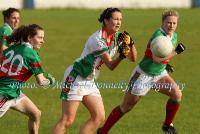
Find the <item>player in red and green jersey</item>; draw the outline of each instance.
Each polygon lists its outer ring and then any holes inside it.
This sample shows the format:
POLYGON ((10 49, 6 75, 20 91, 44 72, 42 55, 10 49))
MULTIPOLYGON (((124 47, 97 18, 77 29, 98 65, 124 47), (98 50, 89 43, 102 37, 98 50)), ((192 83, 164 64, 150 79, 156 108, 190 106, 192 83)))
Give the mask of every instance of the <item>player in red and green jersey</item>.
MULTIPOLYGON (((7 47, 8 49, 7 37, 12 34, 13 30, 16 30, 14 29, 18 28, 20 21, 20 11, 18 9, 14 8, 9 8, 3 11, 2 12, 4 21, 4 25, 1 27, 0 28, 0 45, 1 51, 0 49, 0 53, 1 57, 4 49, 5 50, 7 47)), ((1 60, 2 62, 2 58, 0 58, 1 60)))
POLYGON ((44 86, 48 86, 56 80, 49 74, 48 77, 44 77, 44 73, 41 62, 40 57, 36 50, 40 49, 40 48, 44 42, 44 31, 38 24, 32 24, 27 26, 22 26, 15 30, 7 39, 8 44, 13 43, 13 45, 6 49, 3 53, 3 61, 0 70, 0 118, 4 115, 9 108, 11 108, 22 113, 23 113, 29 117, 29 121, 28 126, 30 133, 38 134, 38 132, 41 113, 39 109, 35 105, 27 96, 22 93, 20 87, 33 75, 34 75, 39 85, 44 86))
POLYGON ((181 91, 176 83, 166 70, 166 66, 170 60, 176 55, 182 53, 185 49, 184 45, 181 43, 176 46, 177 40, 177 34, 175 33, 176 27, 177 29, 178 17, 179 17, 177 12, 173 10, 166 10, 162 15, 162 24, 160 29, 156 30, 148 42, 144 57, 137 67, 135 69, 130 79, 126 94, 123 100, 122 104, 114 108, 103 126, 96 132, 99 134, 107 134, 114 124, 125 114, 131 110, 140 99, 141 97, 146 95, 151 88, 158 89, 156 90, 170 97, 167 102, 166 109, 166 117, 162 128, 166 133, 171 134, 179 134, 174 128, 172 123, 179 108, 179 104, 181 100, 182 95, 181 91), (167 36, 171 41, 175 48, 171 54, 165 58, 161 58, 157 57, 152 53, 150 45, 152 40, 158 36, 167 36))
MULTIPOLYGON (((87 109, 90 114, 90 118, 81 125, 79 132, 81 134, 91 134, 95 132, 98 127, 105 117, 104 105, 98 88, 95 83, 95 79, 96 79, 101 69, 102 64, 105 64, 111 70, 115 69, 124 57, 122 55, 115 58, 111 58, 117 53, 118 47, 121 41, 119 39, 119 30, 121 26, 122 15, 121 11, 117 8, 107 8, 101 13, 99 20, 100 23, 103 23, 103 27, 92 34, 89 38, 86 43, 83 51, 80 57, 75 61, 73 65, 69 66, 66 70, 64 76, 64 85, 61 93, 62 105, 62 114, 59 120, 53 129, 53 134, 64 134, 65 130, 69 129, 75 118, 77 110, 81 102, 82 102, 87 109)), ((136 57, 136 50, 133 44, 129 44, 131 49, 129 58, 134 61, 136 57)))

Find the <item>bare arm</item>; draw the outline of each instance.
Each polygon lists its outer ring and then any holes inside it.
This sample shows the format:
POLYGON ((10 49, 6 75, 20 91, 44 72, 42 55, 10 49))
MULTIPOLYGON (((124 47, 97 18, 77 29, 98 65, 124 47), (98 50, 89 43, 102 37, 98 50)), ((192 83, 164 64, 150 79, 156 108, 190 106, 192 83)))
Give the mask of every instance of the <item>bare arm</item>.
POLYGON ((102 56, 101 54, 101 58, 105 64, 110 70, 114 70, 117 66, 122 60, 121 58, 117 57, 117 58, 113 60, 107 52, 105 52, 102 56))
POLYGON ((2 64, 3 60, 3 51, 8 48, 7 46, 3 45, 0 43, 1 48, 0 49, 0 64, 2 64))
POLYGON ((39 74, 35 76, 37 83, 41 86, 46 86, 50 85, 50 80, 45 77, 43 73, 39 74))
POLYGON ((137 51, 134 45, 131 47, 130 46, 130 51, 128 57, 129 60, 133 62, 135 62, 137 59, 137 51))

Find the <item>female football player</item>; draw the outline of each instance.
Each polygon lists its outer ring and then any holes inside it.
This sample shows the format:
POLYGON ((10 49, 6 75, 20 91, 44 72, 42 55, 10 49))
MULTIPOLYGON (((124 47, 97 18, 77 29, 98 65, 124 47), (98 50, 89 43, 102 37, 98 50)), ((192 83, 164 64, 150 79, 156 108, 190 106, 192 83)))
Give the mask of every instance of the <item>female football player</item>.
POLYGON ((0 26, 0 47, 1 45, 0 49, 1 48, 0 52, 1 58, 0 57, 2 63, 3 50, 4 50, 9 47, 8 46, 8 45, 6 40, 7 36, 11 35, 11 34, 13 31, 14 30, 17 28, 18 28, 20 21, 20 11, 18 9, 14 8, 7 8, 9 9, 5 10, 2 12, 4 20, 4 24, 1 28, 0 26))
POLYGON ((94 81, 98 74, 101 68, 102 64, 104 64, 111 70, 115 69, 125 56, 126 55, 134 62, 136 58, 136 50, 130 37, 126 32, 122 34, 118 32, 121 26, 122 16, 121 11, 117 8, 106 8, 102 13, 99 18, 99 22, 103 24, 102 28, 97 31, 90 36, 86 43, 83 51, 80 57, 75 61, 73 65, 69 66, 66 70, 64 76, 64 85, 61 93, 62 105, 62 113, 61 117, 53 129, 52 134, 64 134, 65 130, 69 128, 74 121, 76 114, 78 108, 81 102, 86 107, 90 114, 90 118, 85 122, 81 125, 79 132, 81 134, 93 134, 96 130, 102 121, 104 120, 105 116, 104 106, 102 100, 99 90, 94 82, 94 81), (128 36, 128 40, 130 40, 126 43, 130 46, 130 50, 128 54, 122 53, 121 52, 120 56, 113 59, 112 58, 116 53, 118 48, 119 42, 119 37, 125 42, 124 36, 128 36))
POLYGON ((7 44, 8 45, 6 40, 7 36, 11 35, 11 34, 13 31, 14 30, 17 28, 18 28, 20 21, 20 11, 18 9, 14 8, 7 8, 9 9, 5 10, 2 12, 4 20, 4 24, 1 28, 0 26, 0 39, 3 50, 5 50, 7 48, 7 44))
POLYGON ((169 134, 177 134, 177 133, 172 124, 174 120, 176 114, 179 108, 182 95, 182 93, 176 83, 166 70, 166 65, 169 61, 171 59, 178 54, 182 53, 186 48, 180 43, 173 51, 170 55, 164 58, 160 58, 155 56, 152 52, 150 48, 152 40, 159 36, 167 36, 171 41, 174 46, 177 42, 177 33, 175 33, 176 27, 177 29, 178 17, 179 17, 177 12, 173 10, 167 10, 162 15, 162 23, 160 28, 154 32, 147 45, 144 57, 137 67, 135 69, 130 79, 129 85, 127 91, 121 104, 113 109, 107 120, 102 128, 98 129, 98 134, 107 134, 113 125, 125 114, 130 111, 143 95, 144 97, 150 89, 158 87, 157 85, 162 85, 157 91, 168 96, 169 96, 166 107, 166 116, 163 125, 162 129, 169 134))
POLYGON ((11 108, 24 114, 29 117, 28 125, 29 133, 34 134, 38 134, 41 112, 36 106, 26 95, 21 92, 20 87, 33 75, 34 75, 39 85, 44 86, 48 86, 56 80, 50 75, 46 78, 43 74, 44 72, 41 63, 40 57, 36 50, 40 49, 44 42, 44 31, 38 24, 32 24, 27 26, 22 26, 15 30, 11 35, 7 37, 7 43, 10 44, 10 43, 14 44, 5 50, 4 49, 3 55, 4 55, 2 64, 0 68, 0 118, 6 113, 9 108, 11 108))

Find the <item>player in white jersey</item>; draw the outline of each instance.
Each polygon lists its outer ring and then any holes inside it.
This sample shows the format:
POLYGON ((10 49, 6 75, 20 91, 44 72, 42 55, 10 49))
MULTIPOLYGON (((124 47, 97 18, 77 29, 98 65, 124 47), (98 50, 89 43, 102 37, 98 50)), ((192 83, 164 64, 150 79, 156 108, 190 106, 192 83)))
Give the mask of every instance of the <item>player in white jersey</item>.
MULTIPOLYGON (((121 55, 113 60, 112 58, 116 53, 118 49, 120 42, 119 38, 120 33, 118 32, 121 26, 122 15, 121 11, 117 8, 107 8, 101 13, 99 20, 100 23, 103 23, 103 27, 90 36, 85 45, 85 47, 80 57, 75 61, 73 65, 69 66, 66 70, 64 76, 64 83, 63 88, 61 93, 62 105, 62 115, 61 117, 53 129, 52 134, 64 134, 65 130, 69 128, 73 122, 75 118, 77 110, 81 102, 82 102, 89 112, 90 113, 90 117, 81 127, 79 131, 80 134, 90 134, 94 133, 102 121, 104 120, 105 116, 104 106, 102 100, 99 90, 96 85, 94 81, 97 77, 100 70, 102 64, 105 64, 111 70, 115 69, 125 56, 121 55)), ((128 56, 132 61, 136 61, 136 49, 132 44, 131 49, 128 56)))

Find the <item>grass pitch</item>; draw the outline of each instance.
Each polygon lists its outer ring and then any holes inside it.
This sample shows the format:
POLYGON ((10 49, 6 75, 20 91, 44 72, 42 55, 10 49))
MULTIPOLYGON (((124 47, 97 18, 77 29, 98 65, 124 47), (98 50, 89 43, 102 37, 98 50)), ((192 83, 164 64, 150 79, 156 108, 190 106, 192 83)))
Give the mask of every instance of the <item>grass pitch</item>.
MULTIPOLYGON (((102 10, 68 9, 51 9, 47 10, 22 10, 22 24, 38 23, 45 29, 45 43, 43 47, 39 52, 42 58, 42 61, 46 71, 51 73, 56 77, 58 81, 62 80, 64 71, 80 54, 88 37, 94 32, 101 27, 97 20, 102 10)), ((179 42, 182 42, 186 45, 187 49, 185 53, 178 56, 171 61, 171 63, 175 68, 176 71, 172 74, 174 79, 186 85, 183 91, 183 98, 180 110, 178 113, 174 124, 181 134, 200 134, 200 127, 199 118, 200 120, 199 97, 200 91, 198 86, 199 84, 199 70, 200 60, 198 60, 200 47, 199 42, 200 28, 199 9, 178 9, 180 15, 180 19, 178 29, 177 29, 179 42)), ((113 72, 110 71, 104 66, 99 77, 98 82, 112 82, 127 81, 133 69, 142 58, 148 40, 153 32, 160 26, 162 9, 136 10, 122 10, 123 14, 122 31, 125 30, 133 35, 138 53, 138 59, 136 63, 132 63, 125 59, 113 72)), ((166 96, 151 91, 147 96, 142 98, 135 108, 120 120, 113 128, 110 133, 117 134, 162 134, 161 125, 165 115, 165 105, 167 98, 166 96)), ((23 91, 39 108, 42 112, 42 115, 40 129, 40 134, 49 134, 53 126, 57 121, 60 116, 61 112, 60 88, 47 89, 39 88, 24 88, 23 91)), ((27 134, 27 117, 20 114, 10 109, 5 116, 0 119, 0 134, 27 134)), ((124 92, 120 89, 113 89, 101 88, 101 92, 104 102, 106 113, 108 115, 114 106, 118 105, 122 100, 124 92)), ((70 129, 68 134, 77 134, 79 126, 87 119, 89 115, 85 108, 81 105, 78 111, 77 117, 74 123, 70 129)), ((27 82, 32 83, 36 81, 33 78, 27 82)))

